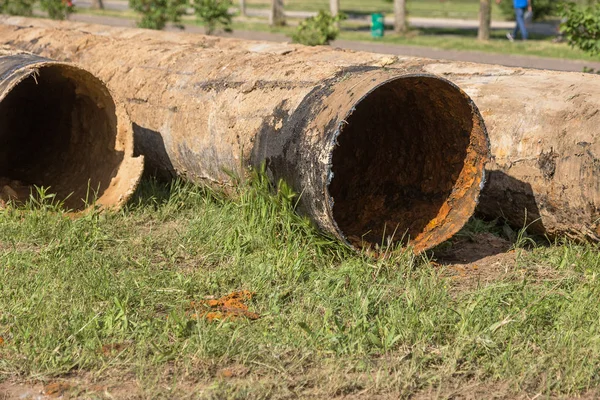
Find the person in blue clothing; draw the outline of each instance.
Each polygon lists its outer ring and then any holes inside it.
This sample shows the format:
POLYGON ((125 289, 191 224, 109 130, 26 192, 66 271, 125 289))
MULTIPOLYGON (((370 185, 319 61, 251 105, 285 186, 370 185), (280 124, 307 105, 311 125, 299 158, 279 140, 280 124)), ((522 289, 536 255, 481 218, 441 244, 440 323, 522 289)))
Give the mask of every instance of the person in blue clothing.
MULTIPOLYGON (((521 32, 521 36, 522 40, 527 40, 528 36, 527 30, 525 25, 526 13, 527 12, 531 14, 532 12, 532 7, 531 0, 513 0, 513 4, 515 12, 516 21, 516 25, 512 34, 507 32, 507 37, 510 41, 514 41, 519 31, 521 32)), ((503 0, 496 0, 496 3, 499 3, 503 0)))

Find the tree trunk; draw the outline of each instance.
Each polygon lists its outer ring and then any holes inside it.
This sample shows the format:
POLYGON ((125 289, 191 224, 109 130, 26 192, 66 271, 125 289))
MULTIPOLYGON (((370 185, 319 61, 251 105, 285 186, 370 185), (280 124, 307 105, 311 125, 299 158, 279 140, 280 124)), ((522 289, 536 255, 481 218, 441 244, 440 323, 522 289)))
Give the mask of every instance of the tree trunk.
POLYGON ((330 0, 330 11, 333 16, 335 16, 339 13, 340 7, 340 0, 330 0))
POLYGON ((240 15, 243 17, 245 17, 247 16, 246 11, 246 4, 245 0, 239 0, 240 15))
POLYGON ((394 0, 395 22, 394 31, 401 34, 407 32, 407 23, 406 18, 407 14, 406 5, 406 0, 394 0))
POLYGON ((480 0, 479 21, 478 40, 485 41, 489 40, 490 35, 491 17, 491 0, 480 0))
POLYGON ((91 8, 94 9, 104 9, 103 0, 92 0, 91 3, 91 8))
POLYGON ((286 23, 284 11, 284 7, 283 0, 271 0, 271 4, 270 23, 271 26, 284 26, 286 23))

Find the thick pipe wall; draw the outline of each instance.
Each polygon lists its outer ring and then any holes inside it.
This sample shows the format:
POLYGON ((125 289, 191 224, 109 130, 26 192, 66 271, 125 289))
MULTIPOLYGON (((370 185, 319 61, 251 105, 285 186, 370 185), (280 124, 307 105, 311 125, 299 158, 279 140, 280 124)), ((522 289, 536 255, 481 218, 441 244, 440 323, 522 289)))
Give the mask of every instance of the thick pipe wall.
POLYGON ((355 247, 409 239, 417 252, 428 249, 447 239, 461 228, 473 213, 484 177, 483 170, 489 151, 486 133, 478 110, 466 94, 447 80, 423 72, 429 60, 407 59, 399 70, 381 68, 397 58, 294 46, 200 37, 196 41, 182 44, 156 39, 160 34, 139 30, 115 30, 113 38, 111 28, 90 26, 87 32, 53 29, 48 26, 65 26, 42 21, 43 28, 1 25, 0 35, 9 44, 43 55, 81 63, 105 80, 124 102, 133 122, 140 153, 146 156, 151 167, 198 182, 229 184, 231 174, 244 175, 247 167, 265 164, 267 173, 274 182, 284 178, 300 195, 300 208, 322 229, 355 247))
POLYGON ((130 122, 123 108, 116 106, 108 90, 102 82, 86 71, 67 63, 54 61, 34 55, 14 52, 3 49, 0 53, 0 192, 2 203, 12 202, 19 203, 26 201, 31 195, 36 195, 34 186, 43 187, 72 211, 82 211, 92 205, 104 208, 120 207, 131 195, 137 186, 143 169, 142 157, 133 158, 133 134, 130 122))

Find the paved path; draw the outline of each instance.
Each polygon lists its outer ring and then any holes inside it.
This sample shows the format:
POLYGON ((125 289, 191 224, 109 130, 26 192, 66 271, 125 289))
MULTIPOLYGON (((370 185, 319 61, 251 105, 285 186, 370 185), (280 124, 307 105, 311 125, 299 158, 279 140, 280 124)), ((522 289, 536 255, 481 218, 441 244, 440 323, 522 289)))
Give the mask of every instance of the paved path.
MULTIPOLYGON (((454 50, 447 50, 414 46, 386 44, 380 43, 338 40, 333 42, 332 46, 346 49, 379 53, 460 61, 466 61, 490 64, 498 64, 508 66, 558 70, 581 72, 585 66, 600 70, 600 60, 595 62, 526 56, 454 50)), ((70 19, 75 21, 116 26, 135 26, 134 21, 125 18, 97 16, 82 14, 73 14, 70 19)), ((257 40, 280 42, 289 42, 290 38, 282 34, 254 31, 237 31, 229 34, 225 33, 220 36, 257 40)), ((191 33, 204 33, 204 28, 196 26, 188 25, 185 31, 191 33)))

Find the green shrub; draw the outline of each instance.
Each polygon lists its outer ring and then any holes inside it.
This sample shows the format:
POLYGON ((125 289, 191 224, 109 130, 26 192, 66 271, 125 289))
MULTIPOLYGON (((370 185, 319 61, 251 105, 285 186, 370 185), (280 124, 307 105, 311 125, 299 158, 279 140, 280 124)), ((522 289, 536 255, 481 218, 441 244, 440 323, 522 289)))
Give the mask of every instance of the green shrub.
POLYGON ((566 38, 571 46, 576 47, 592 55, 596 55, 600 54, 600 2, 584 8, 573 3, 565 3, 562 8, 561 12, 565 20, 561 25, 561 32, 566 38))
POLYGON ((329 42, 337 37, 339 33, 339 22, 347 17, 341 13, 334 17, 328 12, 321 10, 316 16, 308 18, 301 22, 295 32, 292 36, 292 40, 296 43, 312 46, 329 44, 329 42))
POLYGON ((167 22, 171 22, 183 30, 181 22, 181 16, 185 14, 188 6, 188 0, 129 0, 129 7, 142 15, 141 21, 137 22, 137 26, 141 28, 160 30, 166 26, 167 22))
MULTIPOLYGON (((560 6, 559 1, 555 0, 532 0, 533 16, 534 20, 540 20, 546 17, 551 16, 557 16, 559 12, 560 6)), ((503 15, 505 16, 507 20, 515 20, 515 15, 512 0, 502 0, 499 5, 503 15)))
POLYGON ((203 23, 207 34, 213 33, 218 26, 222 26, 225 31, 230 32, 231 30, 231 25, 232 17, 228 11, 230 6, 232 5, 231 0, 193 0, 192 4, 195 10, 198 20, 203 23))
POLYGON ((33 5, 36 0, 0 0, 0 13, 14 15, 31 16, 33 12, 33 5))
POLYGON ((74 10, 74 6, 70 1, 62 0, 40 0, 40 5, 42 10, 46 11, 51 19, 62 20, 66 19, 74 10))

